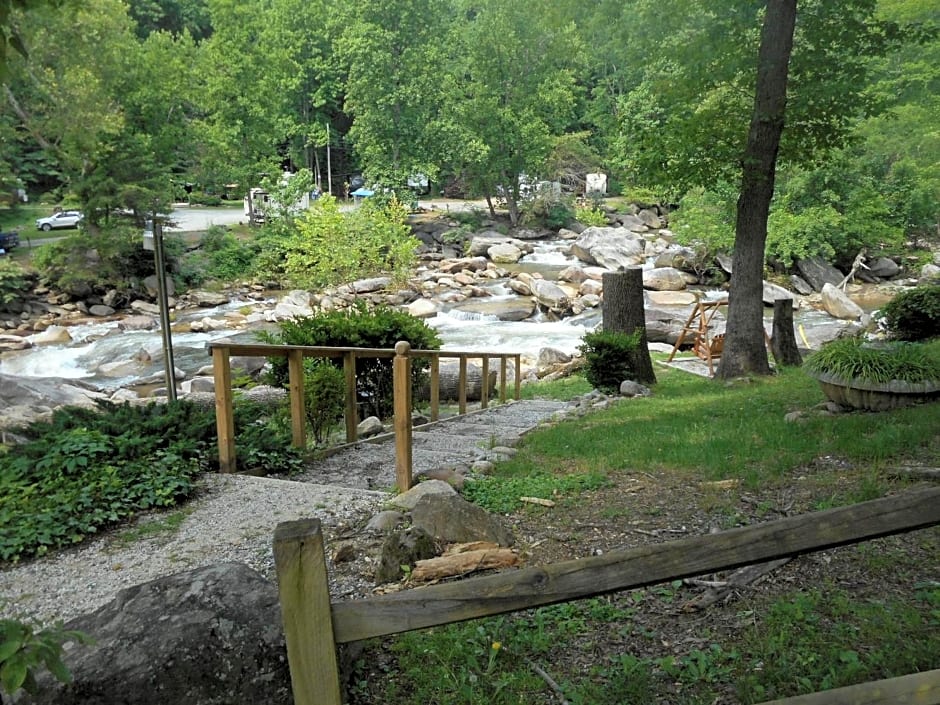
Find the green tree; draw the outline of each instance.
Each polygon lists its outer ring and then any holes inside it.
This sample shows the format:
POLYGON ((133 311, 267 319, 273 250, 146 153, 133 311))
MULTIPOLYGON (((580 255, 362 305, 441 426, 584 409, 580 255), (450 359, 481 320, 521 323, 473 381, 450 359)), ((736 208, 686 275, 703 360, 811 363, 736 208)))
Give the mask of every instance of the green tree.
POLYGON ((582 47, 574 24, 559 17, 548 0, 522 4, 508 0, 487 0, 467 4, 462 8, 469 20, 460 28, 460 54, 448 86, 451 93, 448 99, 452 117, 448 131, 455 136, 454 160, 462 172, 488 199, 500 189, 506 198, 511 221, 515 224, 519 220, 520 176, 539 176, 558 139, 574 125, 579 96, 578 73, 583 61, 582 47))

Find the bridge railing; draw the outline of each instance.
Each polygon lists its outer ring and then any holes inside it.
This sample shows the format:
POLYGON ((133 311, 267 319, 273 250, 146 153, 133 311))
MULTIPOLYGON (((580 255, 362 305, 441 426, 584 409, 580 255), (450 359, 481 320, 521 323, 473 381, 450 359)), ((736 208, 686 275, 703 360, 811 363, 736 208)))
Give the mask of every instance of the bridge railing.
POLYGON ((481 377, 480 408, 487 408, 489 401, 490 362, 498 362, 498 392, 500 401, 506 402, 509 388, 508 365, 511 360, 514 364, 513 398, 519 400, 521 388, 521 354, 473 351, 413 350, 407 341, 399 341, 393 349, 256 344, 240 344, 223 340, 210 343, 208 347, 213 362, 220 473, 229 473, 237 470, 233 406, 234 396, 231 373, 231 356, 286 357, 288 364, 289 395, 293 446, 306 448, 306 422, 303 365, 304 358, 342 358, 345 377, 344 419, 346 443, 357 442, 358 417, 356 383, 356 360, 360 358, 384 358, 392 360, 396 457, 396 481, 399 491, 405 491, 412 486, 412 402, 411 365, 413 359, 424 358, 429 359, 430 395, 430 421, 438 421, 440 412, 440 362, 441 358, 458 360, 457 398, 459 415, 467 412, 468 360, 481 360, 481 377))

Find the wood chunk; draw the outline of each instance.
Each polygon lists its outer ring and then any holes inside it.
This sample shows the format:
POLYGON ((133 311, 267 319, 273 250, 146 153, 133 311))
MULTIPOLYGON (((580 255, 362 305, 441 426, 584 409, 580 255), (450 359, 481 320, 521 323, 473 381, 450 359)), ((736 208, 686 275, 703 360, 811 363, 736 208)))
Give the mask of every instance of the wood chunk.
POLYGON ((512 549, 504 548, 472 550, 425 560, 417 561, 411 575, 414 581, 430 581, 453 576, 462 575, 482 570, 504 568, 517 565, 521 562, 519 556, 512 549))

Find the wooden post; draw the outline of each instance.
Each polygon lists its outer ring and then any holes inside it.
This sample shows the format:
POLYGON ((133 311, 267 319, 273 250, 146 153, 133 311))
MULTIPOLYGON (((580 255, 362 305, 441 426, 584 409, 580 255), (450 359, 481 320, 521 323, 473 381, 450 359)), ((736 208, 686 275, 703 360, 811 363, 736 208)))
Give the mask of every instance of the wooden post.
POLYGON ((219 459, 219 472, 224 473, 232 473, 236 471, 235 435, 234 428, 233 403, 233 394, 231 384, 231 372, 228 347, 212 347, 213 368, 219 459))
POLYGON ((435 421, 439 420, 440 392, 439 354, 431 354, 430 365, 430 420, 435 421))
POLYGON ((307 519, 277 524, 274 537, 274 554, 282 618, 295 705, 341 705, 342 699, 331 612, 329 587, 323 539, 319 519, 307 519))
POLYGON ((864 683, 803 695, 766 702, 761 705, 940 705, 940 669, 893 678, 864 683))
POLYGON ((295 448, 306 448, 306 423, 304 390, 303 350, 289 350, 288 355, 289 390, 292 431, 292 443, 295 448))
POLYGON ((771 350, 777 364, 781 366, 799 366, 803 363, 802 356, 797 346, 793 324, 793 299, 779 299, 774 301, 774 308, 771 343, 771 350))
POLYGON ((640 338, 637 348, 627 355, 635 377, 635 381, 645 384, 654 384, 656 380, 649 351, 646 330, 642 275, 642 268, 631 268, 618 272, 605 272, 602 276, 602 282, 604 295, 602 311, 604 331, 624 333, 630 335, 640 331, 640 338))
POLYGON ((504 404, 507 400, 507 358, 504 356, 500 356, 500 402, 504 404))
POLYGON ((358 437, 358 422, 356 380, 356 354, 352 352, 347 352, 343 355, 345 382, 345 411, 344 415, 346 432, 346 441, 350 443, 356 441, 358 437))
POLYGON ((515 379, 514 398, 518 401, 521 397, 521 355, 514 355, 515 365, 515 379))
POLYGON ((489 359, 485 354, 481 360, 481 403, 480 408, 484 409, 488 407, 489 389, 488 378, 489 380, 489 359))
POLYGON ((467 406, 467 393, 466 389, 467 383, 467 359, 462 353, 459 357, 458 392, 458 414, 465 414, 467 406))
POLYGON ((411 347, 407 341, 399 341, 395 346, 395 355, 393 362, 394 425, 396 445, 396 481, 399 492, 404 492, 411 488, 412 482, 412 425, 411 412, 412 406, 411 363, 409 354, 411 347))

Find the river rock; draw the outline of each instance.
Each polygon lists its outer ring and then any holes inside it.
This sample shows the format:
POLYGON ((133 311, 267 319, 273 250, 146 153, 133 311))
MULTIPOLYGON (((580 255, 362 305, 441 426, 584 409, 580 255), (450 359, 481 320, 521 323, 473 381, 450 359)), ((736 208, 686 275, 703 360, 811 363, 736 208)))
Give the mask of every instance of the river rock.
POLYGON ((667 246, 667 248, 659 253, 654 260, 655 267, 670 267, 690 271, 692 270, 696 259, 695 253, 692 249, 685 247, 671 246, 667 246))
POLYGON ((790 283, 793 289, 798 293, 804 296, 811 295, 814 291, 811 285, 804 279, 798 275, 790 275, 790 283))
POLYGON ((698 300, 698 296, 694 292, 688 291, 668 291, 647 290, 644 295, 650 304, 658 306, 684 306, 693 305, 698 300))
POLYGON ((532 291, 528 283, 516 278, 515 278, 508 281, 507 286, 514 292, 522 296, 531 296, 532 291))
POLYGON ((660 217, 656 212, 650 209, 641 209, 635 216, 648 228, 655 230, 660 229, 663 225, 662 219, 660 217))
POLYGON ((141 300, 136 300, 130 303, 131 310, 141 313, 146 314, 159 315, 160 311, 160 307, 156 304, 151 303, 141 300))
POLYGON ((32 347, 32 343, 24 336, 21 336, 9 334, 0 334, 0 352, 5 351, 24 350, 32 347))
POLYGON ((510 243, 500 243, 488 248, 487 253, 490 259, 496 263, 515 263, 522 257, 523 253, 518 247, 510 243))
MULTIPOLYGON (((374 277, 354 281, 348 285, 348 291, 355 294, 362 294, 385 290, 390 285, 391 281, 390 277, 374 277)), ((338 291, 345 293, 346 289, 343 287, 339 287, 338 291)))
POLYGON ((569 354, 556 348, 544 347, 539 350, 537 361, 537 370, 543 370, 562 364, 570 362, 573 357, 569 354))
POLYGON ((473 237, 468 247, 467 253, 473 257, 486 256, 490 248, 497 245, 510 244, 514 245, 521 250, 526 249, 522 242, 503 235, 494 234, 492 235, 478 235, 473 237))
POLYGON ((182 382, 180 386, 181 391, 185 394, 198 393, 205 393, 209 392, 214 393, 215 389, 215 381, 213 377, 203 376, 199 376, 182 382))
POLYGON ((827 283, 823 285, 822 294, 822 304, 825 310, 831 315, 837 318, 851 320, 855 320, 861 317, 864 313, 863 309, 856 304, 841 290, 831 284, 827 283))
POLYGON ((611 219, 618 223, 624 228, 630 231, 638 233, 646 232, 648 229, 647 225, 636 215, 628 213, 624 214, 619 213, 612 215, 611 219))
MULTIPOLYGON (((159 283, 156 274, 146 276, 142 282, 142 284, 150 297, 155 298, 159 295, 158 286, 159 283)), ((167 296, 171 296, 175 295, 175 284, 171 276, 167 275, 165 278, 165 291, 167 296)))
POLYGON ((494 316, 500 320, 514 322, 528 319, 535 311, 535 302, 530 298, 511 298, 492 301, 467 301, 457 304, 454 309, 461 312, 490 316, 494 316))
POLYGON ((410 314, 417 318, 429 318, 435 316, 439 310, 439 306, 432 300, 424 298, 419 298, 407 305, 407 309, 410 314))
POLYGON ((557 276, 558 280, 575 283, 580 283, 584 281, 588 278, 586 273, 583 268, 577 265, 570 265, 559 272, 557 276))
POLYGON ((763 281, 762 300, 765 305, 772 306, 776 300, 785 299, 789 299, 793 300, 793 308, 796 309, 800 307, 792 292, 780 286, 770 282, 763 281))
POLYGON ((873 276, 888 279, 893 278, 899 275, 901 270, 898 264, 892 259, 885 257, 878 257, 868 263, 868 273, 873 276))
POLYGON ((919 282, 921 284, 925 284, 940 279, 940 266, 928 263, 921 268, 919 282))
POLYGON ((513 236, 521 240, 536 240, 545 238, 551 233, 544 230, 536 230, 529 228, 518 228, 513 231, 513 236))
POLYGON ((99 317, 105 317, 115 315, 115 309, 109 306, 102 304, 96 304, 89 307, 89 312, 92 316, 99 317))
POLYGON ((255 571, 241 563, 225 563, 179 573, 121 591, 115 599, 98 610, 70 621, 65 628, 93 635, 95 642, 90 645, 67 644, 65 657, 75 682, 65 686, 44 675, 41 680, 40 695, 17 700, 32 705, 117 705, 122 702, 137 705, 164 705, 169 702, 196 705, 243 702, 289 705, 293 700, 276 587, 255 571))
POLYGON ((642 270, 643 288, 661 291, 680 291, 686 289, 687 285, 686 278, 681 270, 671 267, 661 267, 646 270, 642 270))
POLYGON ((421 496, 411 510, 412 525, 424 531, 431 536, 445 543, 463 543, 477 541, 488 541, 504 546, 513 546, 514 540, 512 533, 498 516, 489 513, 477 505, 469 502, 457 494, 429 494, 421 496))
POLYGON ((815 291, 821 292, 825 284, 829 283, 835 286, 839 285, 844 277, 842 273, 821 257, 815 256, 809 258, 801 259, 796 262, 797 268, 804 279, 812 286, 815 291))
POLYGON ((578 289, 578 295, 590 295, 599 296, 603 291, 603 283, 588 278, 587 280, 582 281, 578 289))
POLYGON ((98 374, 113 378, 126 377, 136 375, 141 372, 144 368, 140 361, 132 359, 128 360, 124 360, 105 362, 101 363, 95 370, 98 374))
POLYGON ((534 297, 539 304, 553 311, 563 311, 569 308, 570 304, 569 297, 561 287, 554 283, 539 279, 533 279, 530 285, 534 297))
POLYGON ((158 327, 156 319, 151 316, 143 315, 133 315, 124 318, 118 322, 117 326, 119 330, 128 331, 138 331, 153 330, 158 327))
POLYGON ((601 299, 599 295, 595 294, 585 294, 579 297, 578 302, 583 308, 595 308, 601 305, 601 299))
POLYGON ((385 429, 380 419, 375 416, 369 416, 357 425, 357 437, 363 439, 372 437, 383 433, 385 429))
POLYGON ((52 325, 45 330, 29 337, 30 341, 33 345, 45 345, 69 343, 73 340, 67 328, 56 325, 52 325))
POLYGON ((590 265, 597 265, 601 264, 594 251, 597 248, 604 248, 600 251, 606 261, 617 263, 618 267, 627 259, 643 256, 645 251, 645 241, 626 228, 600 227, 595 226, 586 229, 582 232, 578 239, 573 242, 570 248, 571 255, 590 265))

